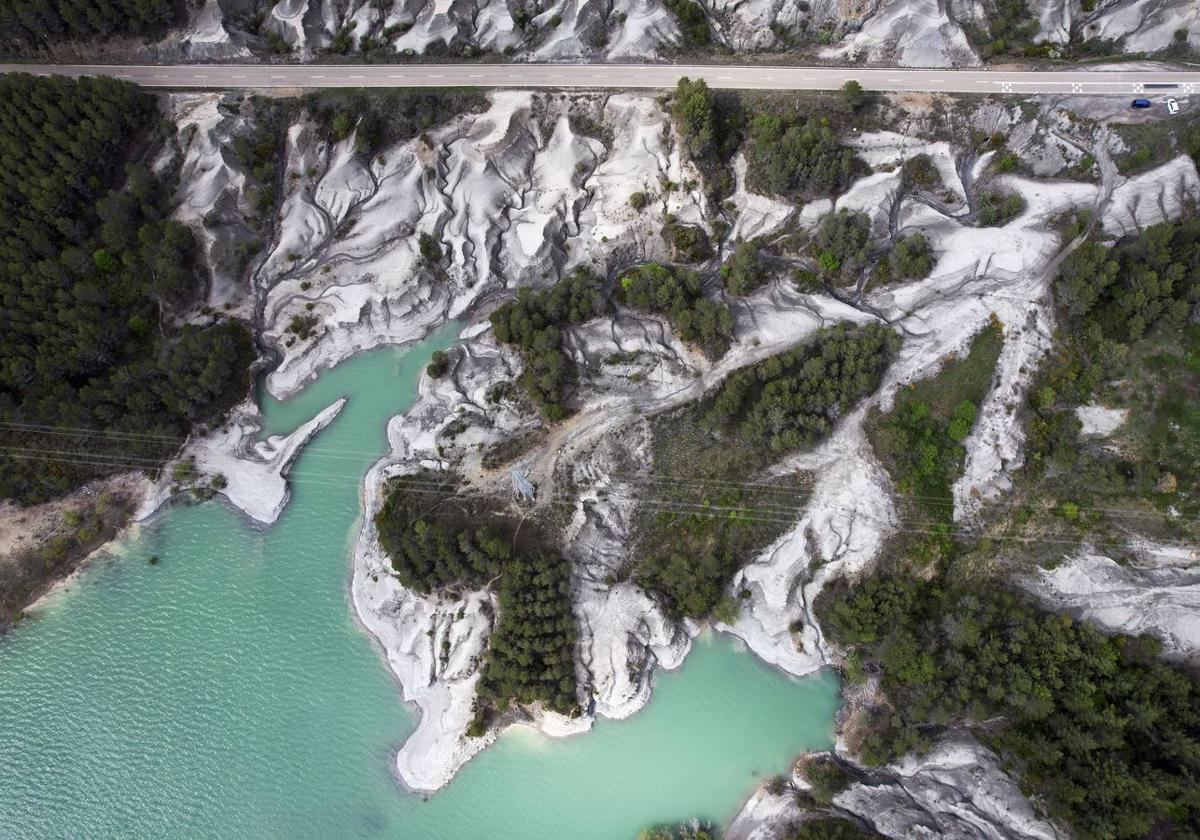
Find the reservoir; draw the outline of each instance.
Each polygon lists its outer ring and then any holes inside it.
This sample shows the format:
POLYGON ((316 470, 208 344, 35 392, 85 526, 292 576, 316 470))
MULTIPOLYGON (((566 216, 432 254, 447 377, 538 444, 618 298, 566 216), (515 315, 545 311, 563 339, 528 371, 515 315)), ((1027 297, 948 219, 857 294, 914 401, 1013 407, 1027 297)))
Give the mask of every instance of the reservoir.
POLYGON ((698 817, 722 824, 766 777, 787 772, 797 752, 831 746, 840 686, 830 672, 792 679, 760 663, 725 636, 702 636, 679 671, 655 674, 654 697, 646 709, 625 721, 599 721, 587 735, 555 740, 527 730, 510 730, 438 793, 420 797, 400 787, 392 768, 394 752, 415 722, 375 644, 355 622, 348 594, 349 554, 358 523, 360 478, 385 449, 385 421, 413 402, 418 377, 431 352, 454 341, 451 327, 415 347, 367 352, 326 373, 290 402, 263 401, 268 432, 288 432, 343 394, 350 400, 340 416, 306 448, 295 466, 292 501, 274 528, 259 528, 219 501, 171 507, 99 557, 0 641, 0 838, 139 837, 500 839, 566 837, 576 840, 631 840, 642 827, 698 817))

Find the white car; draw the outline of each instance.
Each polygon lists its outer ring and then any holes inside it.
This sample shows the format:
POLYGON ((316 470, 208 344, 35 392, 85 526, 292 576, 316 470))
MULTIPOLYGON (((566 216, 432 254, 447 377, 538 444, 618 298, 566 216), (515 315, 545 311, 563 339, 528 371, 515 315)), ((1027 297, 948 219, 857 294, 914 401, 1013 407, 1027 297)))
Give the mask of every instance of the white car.
POLYGON ((1166 101, 1166 106, 1169 114, 1174 115, 1178 113, 1180 109, 1179 105, 1176 99, 1172 98, 1168 98, 1166 101))

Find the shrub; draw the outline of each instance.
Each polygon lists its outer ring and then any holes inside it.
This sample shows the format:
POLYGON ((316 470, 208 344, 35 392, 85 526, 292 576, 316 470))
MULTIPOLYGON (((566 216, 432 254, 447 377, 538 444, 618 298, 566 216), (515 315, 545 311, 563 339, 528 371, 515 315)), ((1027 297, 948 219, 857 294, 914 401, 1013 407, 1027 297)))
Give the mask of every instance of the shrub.
POLYGON ((426 372, 429 377, 433 379, 440 379, 448 372, 450 365, 450 357, 446 352, 439 350, 433 352, 430 363, 426 366, 426 372))
POLYGON ((916 280, 926 278, 932 270, 934 263, 932 250, 924 236, 918 232, 902 238, 896 242, 888 256, 889 272, 893 280, 916 280))

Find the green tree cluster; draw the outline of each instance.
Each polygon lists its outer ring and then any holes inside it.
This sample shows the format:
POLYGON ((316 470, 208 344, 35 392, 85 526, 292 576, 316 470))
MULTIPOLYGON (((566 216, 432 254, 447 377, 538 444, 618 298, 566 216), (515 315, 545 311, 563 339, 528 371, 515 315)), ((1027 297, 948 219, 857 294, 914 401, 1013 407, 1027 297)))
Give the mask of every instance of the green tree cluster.
POLYGON ((684 150, 703 175, 708 195, 716 203, 732 189, 732 181, 724 163, 740 146, 742 120, 740 102, 735 96, 720 96, 711 90, 703 80, 683 77, 678 82, 671 104, 672 119, 684 150))
POLYGON ((710 359, 720 358, 728 350, 733 333, 733 316, 726 304, 709 299, 703 294, 702 281, 696 273, 680 268, 673 269, 656 263, 649 263, 634 269, 621 278, 616 291, 617 299, 623 304, 638 310, 665 316, 681 340, 694 344, 710 359))
POLYGON ((712 36, 710 24, 702 6, 693 0, 666 0, 665 5, 675 19, 680 31, 681 39, 679 46, 684 49, 698 49, 706 47, 711 43, 712 36))
POLYGON ((1173 329, 1181 326, 1200 299, 1200 220, 1188 219, 1181 222, 1154 225, 1136 235, 1120 240, 1111 249, 1099 242, 1085 242, 1063 261, 1054 289, 1066 336, 1033 387, 1031 405, 1036 415, 1031 425, 1031 445, 1037 459, 1070 443, 1072 422, 1063 408, 1086 403, 1097 386, 1126 360, 1130 344, 1139 341, 1153 328, 1173 329))
POLYGON ((747 151, 748 177, 751 186, 782 195, 799 194, 809 196, 833 194, 846 188, 859 168, 853 151, 840 145, 835 131, 828 119, 813 116, 806 118, 793 114, 782 116, 761 113, 749 121, 747 151))
POLYGON ((738 296, 749 295, 766 284, 769 274, 762 256, 760 244, 754 240, 741 242, 720 270, 727 290, 731 295, 738 296))
POLYGON ((737 604, 723 602, 723 594, 733 575, 785 529, 786 517, 762 517, 761 508, 800 504, 803 494, 791 480, 763 481, 756 473, 790 452, 813 444, 832 427, 834 421, 875 388, 899 342, 898 335, 883 326, 839 326, 819 331, 808 343, 732 374, 712 396, 652 421, 654 475, 663 481, 654 490, 665 505, 646 506, 638 512, 634 578, 642 586, 659 594, 671 615, 703 618, 721 607, 721 621, 736 617, 737 604))
POLYGON ((435 91, 397 90, 346 91, 326 90, 306 94, 300 101, 317 122, 330 127, 331 136, 343 140, 352 130, 356 132, 356 149, 365 156, 373 157, 389 145, 415 137, 462 114, 481 111, 488 105, 484 93, 465 89, 435 91))
POLYGON ((1024 55, 1039 31, 1038 18, 1032 13, 1026 0, 993 0, 993 8, 988 12, 986 29, 968 29, 969 38, 980 46, 980 56, 985 60, 1010 55, 1024 55))
POLYGON ((190 229, 170 219, 170 189, 141 165, 121 166, 127 150, 155 120, 154 100, 131 85, 104 78, 71 79, 9 75, 0 77, 0 214, 5 219, 0 242, 0 422, 40 427, 41 431, 0 431, 0 445, 11 454, 0 457, 0 496, 30 503, 60 495, 99 475, 109 474, 134 459, 163 460, 195 423, 213 423, 248 389, 248 366, 254 355, 248 330, 238 322, 224 321, 207 327, 175 325, 165 314, 192 301, 203 285, 190 229), (87 428, 108 431, 103 440, 57 435, 49 427, 87 428), (60 455, 54 460, 16 456, 24 451, 60 455), (114 460, 113 468, 97 464, 100 460, 114 460))
MULTIPOLYGON (((1200 482, 1200 462, 1195 458, 1200 439, 1200 415, 1195 394, 1200 383, 1200 326, 1186 324, 1200 297, 1200 220, 1191 219, 1153 226, 1110 247, 1087 241, 1064 260, 1054 287, 1062 338, 1030 387, 1028 426, 1029 478, 1038 484, 1053 484, 1050 493, 1099 509, 1150 505, 1164 512, 1173 506, 1183 516, 1170 518, 1186 530, 1200 503, 1189 490, 1200 482), (1107 402, 1114 397, 1130 411, 1117 450, 1088 446, 1079 437, 1075 408, 1097 397, 1107 402), (1168 492, 1171 478, 1184 492, 1168 492)), ((1113 519, 1091 512, 1078 527, 1098 527, 1113 519)), ((1185 533, 1162 535, 1182 539, 1185 533)))
POLYGON ((181 19, 182 4, 174 0, 0 0, 0 44, 6 50, 24 54, 57 42, 73 40, 94 40, 124 35, 147 36, 160 34, 181 19))
POLYGON ((918 280, 927 277, 932 270, 934 263, 932 248, 922 234, 918 232, 897 240, 888 255, 889 276, 893 280, 918 280))
POLYGON ((882 374, 901 343, 897 332, 875 323, 860 327, 842 324, 822 331, 813 341, 730 374, 718 390, 703 421, 711 428, 735 435, 747 444, 777 454, 808 446, 829 432, 836 419, 877 388, 882 374))
POLYGON ((996 227, 1005 225, 1017 217, 1025 210, 1026 204, 1024 198, 1018 193, 1003 194, 996 192, 989 191, 980 194, 977 215, 979 227, 996 227))
POLYGON ((902 176, 905 181, 920 188, 927 190, 933 190, 941 188, 944 184, 939 172, 928 154, 921 153, 906 160, 902 167, 902 176))
POLYGON ((871 221, 865 214, 843 210, 834 213, 829 213, 821 221, 814 236, 812 249, 816 255, 822 274, 832 282, 847 283, 854 282, 869 260, 871 221))
POLYGON ((494 500, 461 492, 456 477, 429 471, 393 479, 387 487, 385 501, 374 519, 380 542, 402 584, 423 594, 498 586, 498 614, 477 684, 476 718, 471 731, 481 736, 490 717, 514 701, 525 705, 540 701, 556 711, 569 714, 576 708, 576 686, 573 656, 576 634, 569 592, 569 566, 559 553, 547 547, 538 526, 498 512, 494 500))
POLYGON ((679 262, 688 263, 698 263, 708 260, 713 254, 712 247, 703 228, 697 225, 679 223, 674 218, 668 217, 667 223, 664 228, 664 237, 670 245, 673 259, 679 262))
POLYGON ((569 565, 557 552, 535 551, 505 565, 498 592, 499 621, 490 638, 477 690, 478 697, 501 710, 514 700, 522 705, 542 701, 550 708, 567 715, 577 707, 575 671, 573 653, 577 635, 571 604, 569 565))
POLYGON ((283 128, 270 124, 275 122, 268 113, 265 124, 257 125, 250 133, 234 137, 231 146, 238 162, 253 178, 256 185, 247 190, 247 199, 261 220, 267 221, 272 217, 277 199, 282 168, 280 140, 283 128))
POLYGON ((1001 586, 957 588, 942 580, 875 574, 852 586, 843 581, 819 595, 815 609, 826 633, 840 645, 852 647, 883 672, 881 687, 890 701, 890 711, 876 713, 860 753, 867 763, 880 763, 927 745, 929 736, 950 723, 985 724, 980 736, 1010 759, 1024 789, 1038 796, 1052 816, 1070 825, 1076 837, 1109 840, 1155 836, 1193 836, 1200 827, 1200 687, 1186 675, 1155 660, 1157 641, 1105 635, 1067 616, 1042 613, 1001 586))
POLYGON ((518 381, 545 418, 552 421, 564 419, 570 412, 565 403, 567 391, 573 380, 575 372, 572 360, 562 349, 562 327, 570 325, 577 325, 605 314, 609 308, 598 277, 581 268, 548 290, 536 291, 523 287, 514 301, 507 302, 491 314, 490 319, 496 337, 499 342, 517 347, 521 352, 524 369, 518 381))

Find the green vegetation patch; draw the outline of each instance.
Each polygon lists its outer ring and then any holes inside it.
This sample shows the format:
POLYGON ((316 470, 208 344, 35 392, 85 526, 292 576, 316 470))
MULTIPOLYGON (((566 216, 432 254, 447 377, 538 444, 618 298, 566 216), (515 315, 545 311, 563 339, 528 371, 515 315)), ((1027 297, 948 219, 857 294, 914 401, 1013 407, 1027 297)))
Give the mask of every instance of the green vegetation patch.
POLYGON ((811 250, 816 258, 823 278, 836 285, 853 284, 869 262, 871 221, 865 214, 843 210, 823 216, 814 236, 811 250))
POLYGON ((888 279, 892 281, 915 280, 923 279, 929 275, 934 265, 932 249, 924 235, 918 232, 901 238, 895 242, 885 262, 888 270, 888 279))
POLYGON ((698 225, 680 223, 673 218, 668 217, 664 230, 664 236, 671 248, 673 258, 678 262, 689 263, 698 263, 708 260, 713 254, 712 247, 704 230, 698 225))
POLYGON ((172 25, 181 21, 183 4, 174 0, 27 0, 0 0, 0 45, 6 53, 27 54, 64 41, 90 41, 123 36, 160 36, 172 25))
POLYGON ((687 50, 694 50, 707 47, 711 44, 712 36, 711 27, 703 7, 693 0, 666 0, 665 5, 674 17, 679 28, 681 37, 680 48, 687 50))
POLYGON ((709 198, 717 203, 721 197, 731 192, 733 184, 725 163, 741 144, 742 112, 740 100, 735 94, 713 92, 702 79, 692 80, 683 76, 679 81, 671 105, 671 116, 684 151, 702 173, 709 198))
POLYGON ((451 594, 497 586, 499 610, 477 686, 476 718, 470 733, 482 736, 492 715, 507 708, 513 700, 521 704, 541 703, 566 715, 578 709, 573 654, 577 636, 569 594, 569 564, 547 541, 537 525, 501 511, 493 498, 461 491, 458 479, 443 473, 425 472, 391 480, 384 503, 374 520, 379 538, 401 584, 425 595, 439 590, 451 594))
POLYGON ((861 327, 841 325, 818 332, 809 343, 733 373, 713 394, 684 408, 655 417, 652 422, 654 477, 644 492, 654 500, 640 507, 637 524, 635 581, 661 595, 673 615, 703 617, 715 612, 723 620, 736 617, 736 605, 722 604, 722 593, 737 570, 794 523, 805 494, 795 478, 761 479, 757 473, 786 455, 816 443, 858 401, 875 390, 900 341, 891 329, 874 324, 861 327))
POLYGON ((946 555, 952 550, 953 502, 951 487, 960 474, 966 454, 962 444, 972 428, 980 405, 990 388, 1003 342, 1003 328, 995 319, 974 337, 966 356, 947 361, 935 376, 911 384, 897 393, 892 410, 886 414, 873 408, 864 427, 875 453, 893 479, 911 525, 903 539, 908 556, 922 566, 946 555))
POLYGON ((726 304, 707 298, 703 292, 703 282, 695 272, 680 268, 671 268, 655 263, 650 263, 632 270, 621 278, 615 291, 616 298, 621 303, 639 311, 665 316, 680 339, 694 345, 710 359, 720 358, 729 348, 733 333, 733 315, 726 304))
POLYGON ((1026 203, 1023 197, 1017 193, 1006 194, 993 191, 985 191, 978 197, 977 217, 978 225, 982 227, 997 227, 1005 225, 1020 215, 1026 209, 1026 203))
POLYGON ((727 290, 731 295, 740 296, 749 295, 766 284, 770 277, 759 242, 754 239, 739 244, 733 253, 720 270, 727 290))
POLYGON ((328 126, 332 138, 340 140, 355 131, 356 148, 366 156, 373 156, 386 147, 418 136, 463 114, 482 112, 487 108, 488 100, 485 92, 469 89, 446 88, 437 90, 417 90, 409 89, 357 91, 322 90, 305 95, 300 101, 318 123, 328 126))
POLYGON ((1031 500, 1028 512, 1015 523, 1023 536, 1052 536, 1058 539, 1083 539, 1086 535, 1103 543, 1119 542, 1129 530, 1164 539, 1197 538, 1200 477, 1200 327, 1186 322, 1200 295, 1200 220, 1190 219, 1179 223, 1156 225, 1109 248, 1093 241, 1081 245, 1063 264, 1054 288, 1063 338, 1031 387, 1029 406, 1029 457, 1023 485, 1031 500), (1127 409, 1129 416, 1110 441, 1082 440, 1075 408, 1093 402, 1127 409), (1046 514, 1046 504, 1031 504, 1038 499, 1047 500, 1055 515, 1046 514), (1181 516, 1168 515, 1172 506, 1181 516))
POLYGON ((491 314, 490 319, 497 341, 520 349, 524 368, 518 382, 544 417, 552 422, 563 419, 571 413, 566 404, 567 393, 575 377, 575 364, 562 349, 562 330, 565 326, 581 324, 606 313, 609 309, 599 278, 581 268, 548 290, 536 291, 523 287, 515 300, 506 303, 491 314))
MULTIPOLYGON (((868 421, 872 444, 911 503, 890 564, 859 582, 839 581, 816 599, 816 615, 829 639, 849 649, 847 676, 854 681, 868 671, 880 673, 884 699, 852 725, 858 758, 875 765, 927 747, 945 727, 966 725, 1000 754, 1025 791, 1081 839, 1192 835, 1200 824, 1200 751, 1200 686, 1189 676, 1157 660, 1162 644, 1148 637, 1105 636, 1086 623, 1041 611, 975 561, 996 552, 997 521, 973 542, 947 537, 952 508, 949 487, 962 471, 956 444, 969 430, 977 398, 985 392, 1000 340, 984 331, 964 360, 947 365, 940 375, 899 396, 894 412, 868 421)), ((1138 475, 1140 458, 1105 456, 1079 439, 1073 409, 1115 373, 1132 378, 1131 359, 1151 382, 1141 383, 1175 420, 1139 423, 1148 439, 1182 421, 1192 431, 1164 441, 1165 449, 1129 450, 1143 457, 1179 446, 1180 457, 1195 464, 1197 436, 1194 403, 1197 369, 1195 337, 1177 342, 1179 325, 1194 294, 1200 226, 1187 222, 1153 228, 1112 248, 1085 244, 1066 261, 1056 287, 1065 338, 1034 387, 1030 466, 1017 485, 1025 504, 991 514, 1016 532, 1016 556, 1030 554, 1038 542, 1057 542, 1051 551, 1060 558, 1071 542, 1033 528, 1043 518, 1078 524, 1076 541, 1095 529, 1097 510, 1051 494, 1053 488, 1075 492, 1138 475), (1174 401, 1169 388, 1185 394, 1174 401)))
POLYGON ((171 188, 141 164, 124 164, 131 150, 151 144, 150 128, 157 126, 155 100, 132 85, 105 78, 68 79, 11 74, 0 78, 0 215, 7 221, 0 237, 0 422, 0 497, 31 503, 61 495, 95 477, 129 469, 130 463, 150 467, 168 457, 196 423, 213 423, 249 390, 248 367, 254 356, 249 331, 238 321, 182 326, 172 316, 194 304, 205 283, 189 228, 171 219, 171 188))
POLYGON ((751 119, 748 126, 746 152, 748 164, 747 183, 752 190, 790 196, 810 197, 835 194, 845 189, 863 168, 852 150, 840 144, 834 126, 827 117, 805 116, 795 113, 759 114, 751 119))
POLYGON ((825 806, 830 805, 837 794, 849 787, 852 779, 835 759, 829 755, 807 756, 797 763, 796 770, 810 786, 809 792, 816 804, 825 806))
POLYGON ((852 586, 841 580, 818 597, 815 607, 823 629, 838 644, 851 647, 882 672, 881 687, 890 701, 888 709, 870 715, 858 756, 869 764, 881 764, 912 750, 924 750, 941 727, 951 724, 977 724, 979 737, 1007 758, 1025 791, 1037 796, 1052 817, 1066 822, 1080 838, 1141 838, 1160 831, 1162 836, 1188 836, 1200 822, 1197 780, 1200 776, 1200 687, 1184 674, 1153 659, 1158 644, 1149 638, 1109 637, 1070 617, 1041 613, 1001 586, 953 588, 939 576, 932 580, 876 574, 852 586))
POLYGON ((1006 56, 1022 56, 1026 54, 1039 30, 1038 17, 1032 13, 1026 0, 993 0, 986 28, 966 28, 969 39, 979 47, 980 55, 985 61, 1006 56))

